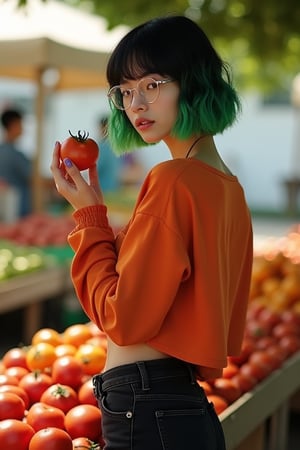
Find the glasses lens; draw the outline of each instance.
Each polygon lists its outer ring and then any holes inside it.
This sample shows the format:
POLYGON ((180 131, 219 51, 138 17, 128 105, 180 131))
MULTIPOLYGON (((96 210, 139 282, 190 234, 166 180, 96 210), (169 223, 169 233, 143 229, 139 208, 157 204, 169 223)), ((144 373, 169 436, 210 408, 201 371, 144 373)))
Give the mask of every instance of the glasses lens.
POLYGON ((116 108, 123 110, 128 109, 132 103, 133 95, 138 92, 139 95, 143 97, 144 101, 147 103, 154 103, 159 95, 159 86, 160 82, 150 77, 147 77, 140 80, 135 88, 131 89, 126 89, 125 87, 115 86, 110 89, 108 96, 114 104, 116 108))
POLYGON ((124 110, 123 97, 120 87, 116 86, 110 89, 108 96, 111 99, 117 109, 119 109, 124 110))
POLYGON ((141 80, 138 84, 138 90, 140 94, 141 95, 142 95, 147 103, 154 103, 157 98, 159 94, 159 83, 155 80, 150 77, 146 77, 141 80))

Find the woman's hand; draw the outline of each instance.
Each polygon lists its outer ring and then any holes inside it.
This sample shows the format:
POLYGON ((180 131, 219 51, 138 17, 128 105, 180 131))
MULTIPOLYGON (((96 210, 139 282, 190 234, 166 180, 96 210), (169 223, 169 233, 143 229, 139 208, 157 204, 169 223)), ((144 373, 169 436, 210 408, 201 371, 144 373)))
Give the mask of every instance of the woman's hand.
POLYGON ((98 178, 97 170, 95 165, 90 168, 88 172, 89 182, 87 182, 81 174, 77 167, 73 164, 71 160, 67 159, 63 161, 60 160, 60 143, 57 142, 54 148, 53 157, 51 165, 51 169, 57 190, 73 207, 76 210, 85 207, 99 204, 103 204, 103 194, 102 194, 98 178))

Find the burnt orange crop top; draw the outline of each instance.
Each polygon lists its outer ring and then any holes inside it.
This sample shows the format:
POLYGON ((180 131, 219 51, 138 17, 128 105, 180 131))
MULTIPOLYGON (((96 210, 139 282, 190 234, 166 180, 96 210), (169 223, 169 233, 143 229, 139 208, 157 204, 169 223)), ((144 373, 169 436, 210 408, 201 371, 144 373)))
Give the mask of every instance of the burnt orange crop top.
POLYGON ((219 376, 227 363, 227 356, 239 354, 243 337, 252 267, 253 245, 251 219, 242 188, 237 178, 223 173, 196 159, 175 159, 158 164, 152 169, 144 181, 131 219, 127 226, 115 237, 108 221, 106 207, 102 205, 92 206, 75 211, 73 215, 77 225, 68 238, 75 253, 71 269, 71 274, 77 295, 86 313, 118 346, 145 343, 160 351, 193 364, 213 369, 208 375, 219 376))

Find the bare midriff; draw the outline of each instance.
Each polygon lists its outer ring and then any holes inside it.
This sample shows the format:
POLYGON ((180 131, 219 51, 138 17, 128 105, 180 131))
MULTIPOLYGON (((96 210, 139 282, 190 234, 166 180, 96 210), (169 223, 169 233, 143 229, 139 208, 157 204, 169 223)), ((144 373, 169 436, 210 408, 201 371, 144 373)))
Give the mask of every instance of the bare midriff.
POLYGON ((145 344, 141 344, 126 346, 119 346, 112 341, 107 337, 107 355, 106 364, 104 370, 108 370, 121 365, 133 363, 139 361, 168 358, 170 356, 160 352, 149 346, 145 344))

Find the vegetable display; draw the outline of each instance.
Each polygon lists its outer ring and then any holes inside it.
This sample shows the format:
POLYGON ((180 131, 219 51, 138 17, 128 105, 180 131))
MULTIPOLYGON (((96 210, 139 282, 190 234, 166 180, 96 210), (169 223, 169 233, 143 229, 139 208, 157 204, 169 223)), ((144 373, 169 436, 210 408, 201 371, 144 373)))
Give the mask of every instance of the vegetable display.
MULTIPOLYGON (((75 450, 87 449, 101 450, 103 443, 101 424, 101 413, 93 393, 92 377, 103 370, 106 358, 106 335, 90 322, 70 325, 61 334, 51 328, 43 328, 36 331, 29 345, 7 349, 0 362, 0 442, 5 450, 75 450)), ((274 243, 255 255, 246 325, 241 355, 228 357, 228 362, 221 378, 198 382, 219 414, 243 395, 252 390, 272 373, 281 368, 288 359, 300 351, 300 229, 275 244, 274 243)))

